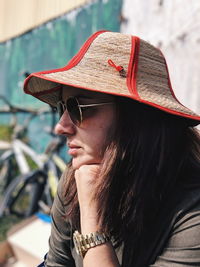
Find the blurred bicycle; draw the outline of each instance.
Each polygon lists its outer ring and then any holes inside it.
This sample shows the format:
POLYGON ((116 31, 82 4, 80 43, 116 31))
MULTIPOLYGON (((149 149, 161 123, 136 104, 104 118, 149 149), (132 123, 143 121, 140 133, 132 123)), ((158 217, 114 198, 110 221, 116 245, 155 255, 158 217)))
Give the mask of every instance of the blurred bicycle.
POLYGON ((40 209, 48 213, 53 201, 55 195, 58 182, 61 174, 64 170, 66 166, 63 160, 59 155, 60 150, 65 143, 65 139, 54 135, 53 130, 55 123, 55 114, 54 109, 33 111, 34 110, 18 108, 11 105, 5 98, 1 97, 6 103, 9 109, 0 112, 6 112, 12 114, 15 122, 13 128, 12 142, 8 143, 0 142, 0 148, 3 152, 0 157, 0 186, 1 192, 0 217, 10 214, 14 214, 20 217, 27 217, 33 214, 40 209), (36 116, 40 116, 47 113, 50 113, 52 118, 52 125, 50 133, 52 135, 52 139, 47 147, 45 153, 39 154, 28 144, 23 141, 22 137, 26 131, 31 120, 36 116), (23 126, 17 124, 16 113, 26 113, 30 116, 24 121, 23 126))

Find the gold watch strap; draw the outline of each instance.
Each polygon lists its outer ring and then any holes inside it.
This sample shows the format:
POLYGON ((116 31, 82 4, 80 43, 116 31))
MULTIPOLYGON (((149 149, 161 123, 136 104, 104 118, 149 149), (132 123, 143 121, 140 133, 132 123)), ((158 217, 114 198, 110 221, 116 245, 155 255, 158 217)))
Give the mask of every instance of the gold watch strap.
POLYGON ((76 249, 76 251, 80 256, 84 257, 87 251, 91 248, 105 243, 109 241, 110 239, 103 233, 97 231, 89 234, 83 235, 81 234, 77 231, 75 231, 73 235, 74 244, 76 249))

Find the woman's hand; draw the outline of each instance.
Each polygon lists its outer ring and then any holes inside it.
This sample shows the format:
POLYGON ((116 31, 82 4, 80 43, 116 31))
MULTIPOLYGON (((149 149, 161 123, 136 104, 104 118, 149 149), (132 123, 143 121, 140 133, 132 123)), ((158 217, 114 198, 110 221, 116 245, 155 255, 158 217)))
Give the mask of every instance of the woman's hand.
MULTIPOLYGON (((75 176, 77 188, 80 209, 81 229, 81 233, 84 235, 94 232, 103 230, 98 219, 98 214, 97 210, 98 204, 94 198, 96 191, 96 185, 95 181, 100 177, 98 175, 100 171, 100 165, 96 164, 91 165, 84 165, 75 171, 75 176)), ((84 258, 83 266, 86 267, 96 266, 97 267, 101 266, 110 267, 118 267, 120 266, 114 249, 111 242, 106 243, 92 248, 88 250, 84 258)), ((105 203, 101 203, 102 205, 105 203)))
POLYGON ((93 164, 91 165, 84 165, 75 171, 75 176, 77 188, 79 204, 80 208, 81 222, 81 230, 82 234, 85 234, 93 232, 100 230, 99 221, 98 223, 97 204, 94 198, 96 190, 96 185, 95 180, 98 179, 98 175, 100 171, 100 165, 98 164, 93 164))

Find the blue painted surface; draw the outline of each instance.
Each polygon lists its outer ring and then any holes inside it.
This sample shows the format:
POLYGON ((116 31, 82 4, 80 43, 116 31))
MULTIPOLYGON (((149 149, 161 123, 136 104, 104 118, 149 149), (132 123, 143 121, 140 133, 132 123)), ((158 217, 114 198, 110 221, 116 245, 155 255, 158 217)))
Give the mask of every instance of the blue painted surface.
MULTIPOLYGON (((64 66, 78 50, 87 38, 93 33, 101 29, 105 29, 113 31, 120 31, 120 17, 122 4, 122 0, 98 0, 70 12, 39 27, 21 36, 0 44, 0 81, 1 79, 0 93, 8 98, 14 104, 35 108, 42 107, 46 105, 29 95, 23 93, 22 88, 24 77, 24 72, 32 72, 64 66)), ((50 139, 49 135, 45 133, 44 128, 49 125, 49 118, 44 120, 36 119, 30 126, 29 133, 29 137, 34 148, 39 152, 43 151, 50 139)), ((4 115, 0 115, 0 123, 8 123, 9 118, 4 115)), ((2 105, 0 101, 0 107, 2 105)))

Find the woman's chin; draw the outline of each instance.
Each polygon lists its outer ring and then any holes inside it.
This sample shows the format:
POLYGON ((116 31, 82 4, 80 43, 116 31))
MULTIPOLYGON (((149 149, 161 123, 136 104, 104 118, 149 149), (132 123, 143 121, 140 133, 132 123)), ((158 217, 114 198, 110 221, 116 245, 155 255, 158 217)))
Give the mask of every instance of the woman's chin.
POLYGON ((72 168, 75 170, 79 169, 81 166, 85 165, 100 164, 101 160, 92 158, 87 157, 89 158, 80 159, 78 158, 73 158, 72 161, 72 168))

